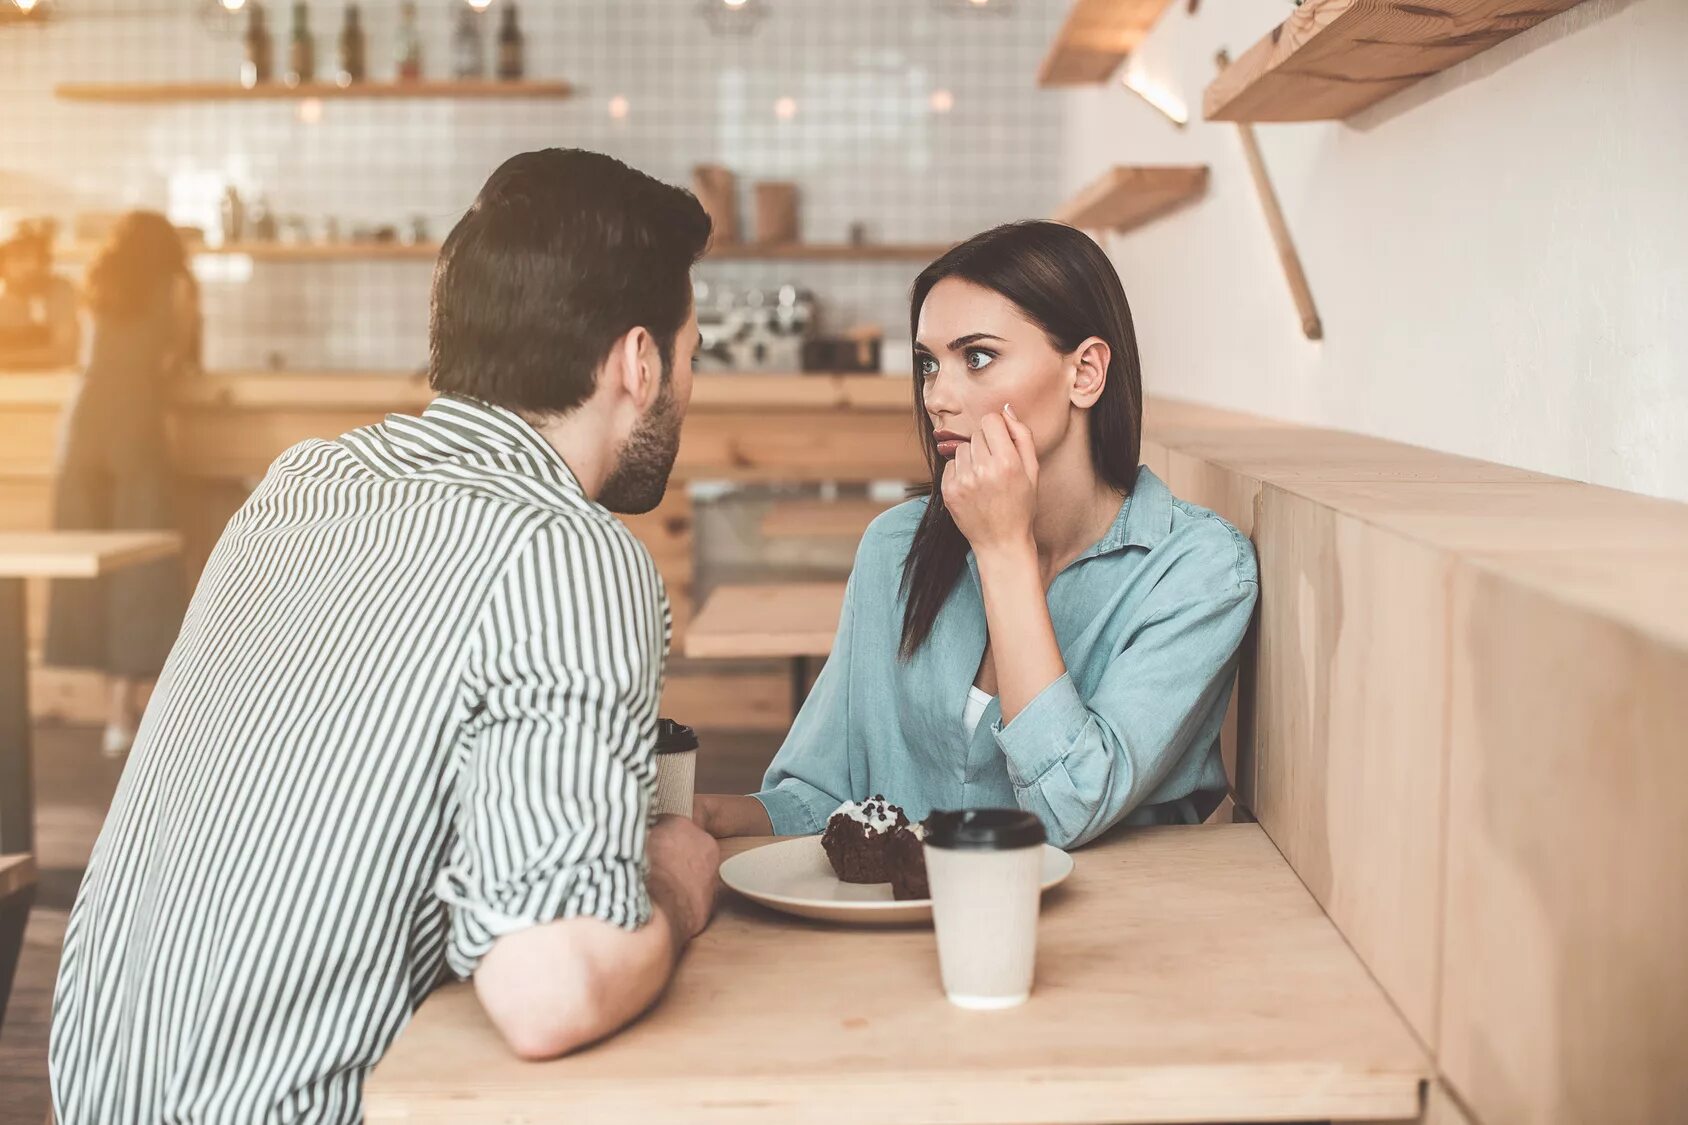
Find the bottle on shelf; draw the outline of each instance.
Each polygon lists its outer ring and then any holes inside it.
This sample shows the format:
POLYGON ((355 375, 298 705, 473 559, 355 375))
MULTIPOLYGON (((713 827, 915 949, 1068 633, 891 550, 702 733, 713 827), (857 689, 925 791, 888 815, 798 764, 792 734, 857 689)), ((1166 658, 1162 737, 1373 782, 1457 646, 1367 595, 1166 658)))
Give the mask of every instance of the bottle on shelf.
POLYGON ((401 6, 401 19, 398 38, 396 76, 399 81, 419 81, 422 76, 423 65, 421 40, 417 25, 417 12, 414 0, 406 0, 401 6))
POLYGON ((242 65, 241 82, 244 87, 250 89, 260 84, 265 84, 273 80, 273 44, 266 25, 264 6, 254 0, 250 7, 244 40, 245 58, 242 65))
POLYGON ((367 76, 366 59, 366 42, 357 3, 348 3, 345 10, 344 21, 339 40, 339 68, 337 79, 339 86, 346 87, 365 80, 367 76))
POLYGON ((498 37, 497 54, 497 78, 502 81, 520 81, 524 75, 524 50, 523 37, 518 25, 517 9, 514 0, 505 0, 502 10, 502 21, 498 37))
POLYGON ((286 78, 289 87, 312 82, 315 77, 315 57, 314 44, 308 24, 308 8, 304 0, 296 0, 293 6, 293 24, 286 78))
POLYGON ((480 23, 482 14, 464 4, 459 10, 458 21, 452 39, 453 77, 459 80, 474 80, 483 79, 485 75, 484 47, 480 23))

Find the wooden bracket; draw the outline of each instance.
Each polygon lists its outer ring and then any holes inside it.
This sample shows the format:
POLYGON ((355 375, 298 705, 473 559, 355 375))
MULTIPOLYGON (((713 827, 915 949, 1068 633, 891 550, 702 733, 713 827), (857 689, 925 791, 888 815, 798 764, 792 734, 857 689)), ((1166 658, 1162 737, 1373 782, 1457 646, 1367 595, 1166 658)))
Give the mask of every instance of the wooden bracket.
MULTIPOLYGON (((1311 340, 1322 339, 1322 326, 1301 261, 1290 234, 1279 202, 1265 168, 1252 125, 1239 121, 1237 128, 1246 159, 1283 269, 1300 318, 1304 335, 1311 340)), ((1216 58, 1221 70, 1230 64, 1228 53, 1221 49, 1216 58)))

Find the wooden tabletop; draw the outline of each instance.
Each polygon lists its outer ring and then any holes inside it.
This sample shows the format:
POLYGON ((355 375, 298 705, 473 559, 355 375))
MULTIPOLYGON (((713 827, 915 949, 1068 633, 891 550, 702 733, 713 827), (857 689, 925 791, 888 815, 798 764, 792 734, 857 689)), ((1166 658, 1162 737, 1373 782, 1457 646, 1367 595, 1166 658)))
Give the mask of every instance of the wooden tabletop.
MULTIPOLYGON (((576 1056, 546 1063, 522 1063, 506 1050, 467 984, 448 985, 425 1003, 366 1085, 368 1121, 687 1122, 1115 1122, 1416 1119, 1427 1062, 1405 1025, 1257 825, 1123 831, 1077 853, 1074 877, 1044 900, 1036 986, 1026 1006, 999 1013, 967 1012, 947 1004, 940 987, 933 934, 924 927, 878 931, 806 922, 752 906, 724 889, 718 917, 690 949, 668 993, 653 1012, 623 1034, 576 1056)), ((728 854, 767 841, 728 841, 728 854)))
POLYGON ((842 581, 718 587, 697 612, 685 633, 685 656, 700 658, 788 658, 827 655, 831 650, 842 608, 845 586, 842 581))
POLYGON ((61 577, 94 577, 122 568, 172 555, 180 549, 180 538, 173 534, 149 532, 13 532, 0 532, 0 578, 61 577))
POLYGON ((0 854, 0 901, 13 893, 35 883, 37 878, 37 870, 34 856, 30 854, 0 854))
POLYGON ((760 525, 761 534, 768 538, 827 538, 859 540, 872 520, 894 505, 872 500, 855 499, 851 500, 800 500, 776 502, 769 507, 760 525))

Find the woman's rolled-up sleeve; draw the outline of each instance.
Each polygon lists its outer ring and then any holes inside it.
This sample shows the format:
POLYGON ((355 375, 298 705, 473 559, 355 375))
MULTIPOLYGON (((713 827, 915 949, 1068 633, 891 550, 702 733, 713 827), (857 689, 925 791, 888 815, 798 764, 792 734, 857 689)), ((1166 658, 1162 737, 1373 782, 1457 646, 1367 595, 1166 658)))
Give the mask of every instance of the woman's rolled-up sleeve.
POLYGON ((851 689, 851 652, 858 564, 847 583, 839 625, 831 652, 765 776, 762 790, 752 795, 765 806, 775 835, 803 835, 821 832, 832 813, 850 797, 849 764, 849 716, 851 689))
POLYGON ((661 580, 646 550, 619 527, 550 525, 514 560, 488 608, 471 654, 468 682, 477 702, 457 749, 455 837, 435 890, 450 910, 447 962, 457 975, 468 977, 496 939, 517 930, 570 917, 591 916, 628 930, 645 924, 651 909, 643 875, 657 708, 668 636, 668 608, 661 580))
POLYGON ((1112 660, 1087 699, 1066 673, 1050 684, 1007 725, 995 724, 993 731, 1021 807, 1039 815, 1057 846, 1078 846, 1101 834, 1150 797, 1206 730, 1211 730, 1228 697, 1238 649, 1249 624, 1258 588, 1253 580, 1238 582, 1224 595, 1184 601, 1156 613, 1112 660))

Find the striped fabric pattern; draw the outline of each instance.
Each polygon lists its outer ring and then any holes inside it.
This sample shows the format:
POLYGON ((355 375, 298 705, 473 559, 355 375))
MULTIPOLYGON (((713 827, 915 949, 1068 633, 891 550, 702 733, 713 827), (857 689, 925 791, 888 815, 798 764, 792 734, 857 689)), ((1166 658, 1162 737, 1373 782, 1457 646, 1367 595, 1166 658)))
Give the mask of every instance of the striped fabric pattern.
POLYGON ((587 914, 632 929, 650 916, 643 876, 658 701, 669 636, 668 598, 649 554, 618 520, 588 498, 560 456, 514 412, 446 396, 423 412, 286 451, 231 522, 210 559, 145 718, 71 915, 56 992, 50 1056, 55 1111, 61 1124, 359 1121, 362 1082, 426 994, 449 975, 468 976, 499 935, 546 920, 587 914))

